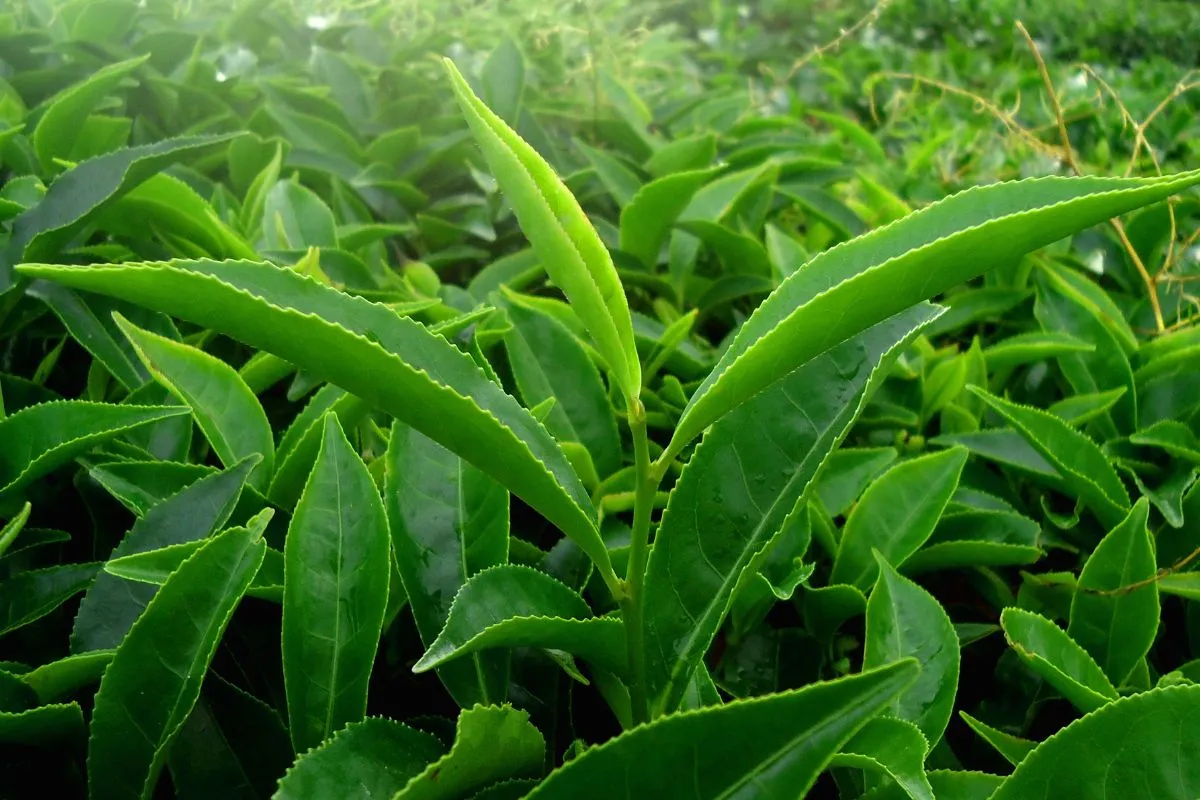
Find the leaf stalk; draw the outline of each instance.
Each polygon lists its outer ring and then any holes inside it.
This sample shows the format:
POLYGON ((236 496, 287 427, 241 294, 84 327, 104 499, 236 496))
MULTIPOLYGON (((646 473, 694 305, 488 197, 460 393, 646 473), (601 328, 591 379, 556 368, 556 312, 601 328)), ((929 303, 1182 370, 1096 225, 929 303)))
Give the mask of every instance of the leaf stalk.
POLYGON ((634 518, 626 577, 626 590, 622 605, 622 613, 625 624, 630 676, 630 693, 633 721, 635 725, 649 721, 649 703, 646 681, 644 615, 644 583, 648 556, 651 515, 657 489, 661 479, 651 467, 645 408, 639 398, 633 398, 630 404, 629 424, 632 435, 635 459, 635 485, 634 518))

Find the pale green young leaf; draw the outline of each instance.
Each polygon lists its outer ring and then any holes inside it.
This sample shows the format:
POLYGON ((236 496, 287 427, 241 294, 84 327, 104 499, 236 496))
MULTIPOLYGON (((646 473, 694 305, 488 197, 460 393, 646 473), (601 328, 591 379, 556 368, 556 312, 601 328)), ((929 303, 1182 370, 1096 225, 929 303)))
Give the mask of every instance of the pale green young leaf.
POLYGON ((1165 178, 1127 179, 1049 177, 974 188, 934 204, 819 255, 785 281, 743 325, 714 370, 692 396, 667 450, 668 457, 675 455, 712 422, 810 358, 878 320, 1074 232, 1130 210, 1156 202, 1200 182, 1200 170, 1165 178))
POLYGON ((628 303, 610 255, 573 196, 541 156, 478 99, 451 61, 444 61, 456 96, 492 171, 511 204, 523 230, 553 282, 561 288, 584 323, 626 398, 636 398, 640 389, 641 377, 628 303))
POLYGON ((619 593, 608 552, 596 529, 595 512, 588 495, 556 443, 528 412, 483 373, 469 357, 416 322, 396 315, 388 307, 345 295, 282 268, 247 262, 180 261, 176 262, 77 267, 44 265, 23 265, 22 271, 69 285, 116 296, 208 326, 281 357, 337 385, 406 422, 497 479, 571 537, 597 564, 608 587, 619 593))
POLYGON ((229 468, 248 456, 256 455, 261 459, 249 478, 250 486, 266 491, 274 469, 274 440, 269 422, 257 398, 232 367, 219 359, 191 346, 168 339, 137 327, 122 316, 116 315, 117 324, 132 343, 144 365, 154 377, 192 410, 193 417, 223 464, 229 468))
POLYGON ((380 636, 388 598, 390 555, 387 518, 379 494, 365 464, 346 438, 333 414, 324 417, 323 439, 316 463, 297 505, 286 537, 282 634, 282 656, 290 735, 298 753, 315 746, 347 724, 359 721, 365 716, 368 684, 380 636))

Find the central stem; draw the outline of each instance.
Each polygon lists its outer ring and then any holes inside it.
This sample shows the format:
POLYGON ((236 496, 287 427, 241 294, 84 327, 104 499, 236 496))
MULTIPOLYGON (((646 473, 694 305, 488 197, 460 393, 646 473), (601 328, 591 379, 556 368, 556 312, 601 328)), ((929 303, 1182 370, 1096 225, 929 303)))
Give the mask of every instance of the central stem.
POLYGON ((650 714, 646 673, 644 633, 644 584, 648 553, 651 516, 657 483, 651 467, 645 409, 640 400, 635 398, 630 406, 629 421, 632 436, 635 460, 635 492, 634 517, 626 576, 626 595, 621 607, 625 626, 629 665, 631 710, 634 724, 649 722, 650 714))

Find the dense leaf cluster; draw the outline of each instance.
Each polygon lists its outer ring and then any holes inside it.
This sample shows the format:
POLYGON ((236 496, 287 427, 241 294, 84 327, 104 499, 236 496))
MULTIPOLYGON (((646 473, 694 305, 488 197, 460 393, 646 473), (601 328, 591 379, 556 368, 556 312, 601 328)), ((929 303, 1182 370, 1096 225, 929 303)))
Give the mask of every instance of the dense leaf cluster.
POLYGON ((781 11, 769 3, 731 20, 701 4, 24 0, 0 13, 0 796, 117 798, 718 798, 1192 798, 1200 789, 1200 344, 1191 285, 1200 267, 1199 123, 1185 111, 1191 79, 1145 88, 1163 62, 1138 67, 1125 83, 1034 56, 995 73, 991 100, 952 80, 995 57, 954 43, 926 52, 848 42, 805 56, 753 27, 781 11), (1041 114, 1005 101, 1030 88, 1052 92, 1041 114), (1080 73, 1103 87, 1110 106, 1071 83, 1080 73))

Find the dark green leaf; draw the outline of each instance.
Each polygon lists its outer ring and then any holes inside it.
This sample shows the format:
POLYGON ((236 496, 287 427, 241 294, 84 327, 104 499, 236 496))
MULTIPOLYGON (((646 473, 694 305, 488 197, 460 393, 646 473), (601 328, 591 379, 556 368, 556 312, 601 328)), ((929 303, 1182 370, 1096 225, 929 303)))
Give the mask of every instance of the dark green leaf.
POLYGON ((387 518, 377 490, 365 465, 346 438, 333 414, 325 415, 323 439, 315 466, 296 507, 286 539, 283 608, 282 654, 291 738, 298 753, 316 746, 346 724, 359 721, 365 716, 368 685, 387 605, 390 558, 387 518))

